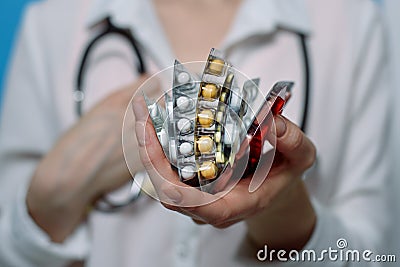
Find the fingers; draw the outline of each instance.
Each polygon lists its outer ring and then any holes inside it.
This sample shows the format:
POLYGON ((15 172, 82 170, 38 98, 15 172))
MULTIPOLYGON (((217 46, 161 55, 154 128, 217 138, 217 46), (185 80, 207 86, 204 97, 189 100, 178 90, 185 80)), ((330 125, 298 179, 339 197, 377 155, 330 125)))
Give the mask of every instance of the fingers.
POLYGON ((149 118, 147 108, 143 96, 135 96, 132 101, 132 106, 136 119, 135 129, 139 147, 139 152, 140 158, 144 167, 152 181, 153 185, 157 188, 160 188, 167 181, 177 181, 177 175, 171 168, 169 161, 166 157, 162 148, 158 141, 157 136, 149 118))
POLYGON ((276 134, 277 139, 276 144, 277 150, 288 160, 293 167, 302 170, 306 170, 314 164, 316 156, 316 150, 314 145, 309 139, 300 129, 300 128, 293 123, 280 115, 275 116, 276 134))
MULTIPOLYGON (((141 96, 133 98, 132 105, 136 119, 136 124, 135 129, 139 147, 139 153, 142 163, 150 178, 157 192, 160 201, 165 205, 182 206, 194 206, 201 205, 198 203, 208 203, 214 200, 209 195, 200 191, 196 188, 190 187, 181 182, 180 181, 177 173, 172 169, 169 161, 165 155, 163 149, 158 141, 156 133, 149 117, 146 105, 143 97, 141 96)), ((169 207, 170 209, 174 209, 173 207, 169 207)))
POLYGON ((176 206, 167 206, 171 209, 191 217, 196 221, 209 224, 218 227, 223 227, 232 223, 240 220, 256 212, 260 203, 262 202, 261 198, 262 192, 254 194, 249 193, 247 189, 248 181, 243 181, 227 194, 220 194, 212 195, 205 193, 193 188, 193 191, 182 190, 179 188, 174 188, 181 194, 180 202, 175 203, 176 206), (199 203, 203 203, 203 205, 198 205, 194 206, 190 204, 196 204, 199 203))
MULTIPOLYGON (((224 195, 220 194, 215 195, 211 195, 192 188, 193 191, 182 190, 181 188, 172 188, 179 196, 172 205, 164 205, 170 209, 176 211, 190 217, 198 224, 209 224, 219 228, 224 228, 242 220, 249 218, 263 210, 269 209, 278 201, 281 194, 293 180, 293 175, 289 172, 284 172, 278 177, 273 177, 267 180, 261 185, 259 189, 254 192, 248 192, 249 179, 241 180, 232 191, 224 195), (202 202, 207 204, 194 206, 192 204, 202 202), (212 201, 208 203, 205 201, 212 201)), ((168 196, 171 192, 164 191, 168 196)), ((170 198, 175 197, 172 194, 170 198)))
POLYGON ((199 225, 205 225, 208 224, 203 221, 196 219, 192 219, 193 221, 194 222, 199 225))
POLYGON ((169 167, 169 162, 164 153, 161 146, 158 141, 157 136, 149 118, 146 105, 144 101, 143 97, 135 97, 132 102, 132 106, 134 113, 136 117, 136 123, 135 128, 139 146, 139 151, 143 164, 147 171, 154 171, 154 169, 161 168, 169 167))
MULTIPOLYGON (((167 208, 184 214, 194 219, 196 223, 206 223, 221 228, 226 227, 234 223, 247 218, 271 206, 272 201, 277 198, 293 180, 294 174, 293 170, 300 172, 311 166, 315 159, 315 148, 311 142, 298 127, 281 116, 275 117, 277 149, 291 165, 289 167, 270 179, 265 180, 255 192, 248 192, 249 180, 241 180, 232 191, 214 195, 203 192, 194 187, 190 187, 180 182, 178 174, 172 169, 170 163, 158 141, 156 133, 152 125, 144 99, 140 93, 132 101, 133 110, 136 117, 136 124, 135 128, 138 141, 140 158, 158 194, 159 198, 167 208)), ((241 149, 239 154, 245 157, 248 147, 241 149)))
MULTIPOLYGON (((276 123, 277 131, 276 135, 277 141, 277 150, 291 163, 272 176, 265 180, 257 190, 253 192, 248 192, 248 180, 243 180, 230 192, 219 199, 209 204, 195 207, 180 208, 175 210, 191 217, 198 223, 207 223, 219 228, 227 227, 239 221, 250 217, 264 210, 269 209, 281 201, 290 185, 295 181, 294 177, 298 177, 292 172, 299 172, 310 166, 315 161, 315 148, 311 142, 297 126, 279 115, 276 123)), ((190 196, 181 191, 180 196, 179 204, 184 203, 187 199, 208 198, 207 194, 195 190, 190 196)))

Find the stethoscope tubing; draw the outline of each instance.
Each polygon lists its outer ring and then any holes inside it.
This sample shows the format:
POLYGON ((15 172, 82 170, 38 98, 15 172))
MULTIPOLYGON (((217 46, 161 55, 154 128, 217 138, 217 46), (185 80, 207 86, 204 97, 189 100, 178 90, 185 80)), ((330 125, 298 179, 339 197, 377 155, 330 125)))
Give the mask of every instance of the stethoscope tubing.
MULTIPOLYGON (((84 52, 80 63, 76 83, 76 88, 74 93, 78 93, 82 96, 75 99, 76 103, 76 113, 80 118, 82 115, 82 107, 85 96, 83 86, 84 76, 87 69, 86 67, 90 53, 95 45, 97 43, 102 39, 111 34, 115 34, 124 38, 131 44, 133 51, 136 55, 138 62, 137 67, 137 71, 139 74, 143 74, 147 72, 147 68, 139 48, 139 44, 129 29, 124 29, 114 26, 110 18, 106 19, 107 26, 105 30, 91 40, 84 52)), ((293 32, 300 37, 301 48, 304 66, 304 81, 305 91, 303 113, 300 127, 303 132, 306 132, 308 124, 308 118, 310 102, 311 86, 311 76, 310 63, 307 42, 307 38, 305 34, 298 32, 293 32)), ((105 196, 100 199, 95 207, 96 210, 103 212, 115 212, 139 199, 140 191, 125 201, 116 204, 105 196)))

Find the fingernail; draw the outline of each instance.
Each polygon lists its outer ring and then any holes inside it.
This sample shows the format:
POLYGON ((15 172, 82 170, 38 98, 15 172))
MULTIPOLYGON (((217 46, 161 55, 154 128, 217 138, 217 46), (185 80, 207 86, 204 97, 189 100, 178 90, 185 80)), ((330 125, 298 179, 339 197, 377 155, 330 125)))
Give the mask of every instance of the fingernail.
MULTIPOLYGON (((142 99, 138 100, 135 99, 135 101, 132 101, 132 106, 134 114, 135 114, 136 120, 146 120, 148 115, 148 111, 146 106, 144 104, 142 99)), ((139 97, 138 95, 137 97, 139 97)))
POLYGON ((150 138, 149 133, 146 127, 146 123, 142 121, 137 121, 135 126, 136 134, 137 139, 140 146, 150 145, 150 138))
POLYGON ((276 133, 275 133, 277 137, 280 137, 284 135, 286 131, 287 126, 285 121, 281 115, 277 115, 276 117, 275 115, 275 121, 276 133))
POLYGON ((174 203, 177 204, 181 203, 182 199, 182 195, 179 191, 174 188, 167 188, 169 189, 164 189, 163 192, 168 199, 166 200, 170 200, 174 203))

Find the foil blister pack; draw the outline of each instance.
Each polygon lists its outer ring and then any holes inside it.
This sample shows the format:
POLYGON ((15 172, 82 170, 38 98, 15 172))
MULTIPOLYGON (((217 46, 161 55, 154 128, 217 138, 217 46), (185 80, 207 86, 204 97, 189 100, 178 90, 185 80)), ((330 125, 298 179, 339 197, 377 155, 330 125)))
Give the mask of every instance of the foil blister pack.
MULTIPOLYGON (((163 105, 145 96, 147 107, 159 140, 172 166, 177 172, 182 182, 207 192, 216 193, 215 187, 210 187, 221 175, 228 165, 233 165, 238 151, 246 139, 250 145, 261 145, 255 141, 260 139, 260 126, 270 112, 279 113, 288 99, 293 83, 289 82, 278 82, 266 97, 261 107, 254 107, 254 103, 259 94, 259 79, 248 79, 243 82, 237 79, 238 74, 236 69, 228 62, 218 50, 212 49, 207 60, 202 74, 198 76, 188 71, 183 64, 175 60, 172 89, 165 92, 163 105)), ((255 163, 260 157, 260 150, 250 148, 249 166, 254 169, 255 163)))

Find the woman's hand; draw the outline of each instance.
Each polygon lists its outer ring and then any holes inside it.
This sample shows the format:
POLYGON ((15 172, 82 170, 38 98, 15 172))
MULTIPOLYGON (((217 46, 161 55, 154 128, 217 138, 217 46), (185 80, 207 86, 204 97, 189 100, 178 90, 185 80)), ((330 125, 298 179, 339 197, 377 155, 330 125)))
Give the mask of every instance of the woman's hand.
MULTIPOLYGON (((134 98, 133 107, 136 118, 136 134, 138 138, 140 157, 158 193, 159 198, 167 208, 177 211, 191 217, 196 222, 200 224, 210 224, 218 228, 224 228, 243 220, 247 223, 249 236, 256 246, 263 246, 267 244, 270 248, 289 249, 301 249, 309 239, 316 221, 316 217, 301 178, 303 174, 315 161, 315 147, 311 142, 296 125, 279 115, 275 117, 276 129, 276 144, 277 154, 267 178, 255 192, 249 192, 250 179, 243 179, 226 195, 212 195, 193 189, 180 182, 177 173, 173 171, 157 139, 154 129, 148 119, 148 114, 144 102, 141 98, 134 98), (205 205, 195 205, 201 203, 205 205)), ((231 175, 230 171, 222 175, 231 175)))
MULTIPOLYGON (((78 123, 62 136, 51 150, 43 159, 38 166, 31 181, 26 200, 29 212, 37 224, 50 235, 53 241, 61 243, 85 218, 88 207, 104 194, 118 188, 132 179, 124 159, 122 147, 122 128, 125 112, 134 93, 143 82, 146 77, 142 77, 136 83, 119 90, 113 93, 98 104, 81 118, 78 123)), ((132 171, 139 171, 143 169, 137 157, 137 169, 132 171)), ((130 145, 133 150, 137 148, 136 140, 130 145)), ((131 121, 132 125, 126 126, 133 131, 135 122, 131 121)))

